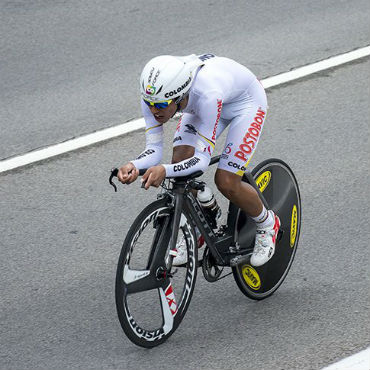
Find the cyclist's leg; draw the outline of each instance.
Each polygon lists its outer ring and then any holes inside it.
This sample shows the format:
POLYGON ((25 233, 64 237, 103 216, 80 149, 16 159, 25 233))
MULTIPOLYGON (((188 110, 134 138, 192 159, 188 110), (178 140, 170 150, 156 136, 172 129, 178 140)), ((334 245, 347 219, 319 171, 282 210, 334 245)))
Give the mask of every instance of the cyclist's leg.
POLYGON ((257 80, 249 86, 248 93, 243 100, 228 109, 235 109, 235 116, 231 121, 224 150, 219 163, 218 169, 215 176, 215 182, 221 192, 246 213, 252 217, 258 217, 264 209, 263 205, 257 193, 252 186, 241 181, 241 179, 255 151, 261 135, 265 120, 267 108, 267 99, 264 89, 258 80, 257 80))
POLYGON ((266 107, 262 107, 254 103, 252 108, 250 104, 243 114, 236 117, 231 121, 230 126, 226 140, 226 144, 220 160, 218 168, 215 175, 215 181, 218 188, 223 195, 234 203, 245 212, 252 217, 256 217, 260 215, 263 209, 263 205, 255 189, 250 185, 241 181, 243 175, 255 151, 260 138, 266 114, 266 107))
POLYGON ((266 113, 266 100, 263 92, 259 100, 258 90, 264 91, 256 85, 257 92, 255 101, 249 103, 243 114, 236 117, 231 122, 226 145, 215 176, 215 181, 218 188, 225 196, 240 208, 256 222, 257 229, 255 246, 251 261, 254 266, 261 266, 271 258, 274 253, 277 234, 280 226, 280 220, 273 212, 266 209, 259 197, 257 192, 252 186, 241 181, 241 177, 244 173, 256 149, 264 125, 266 113))

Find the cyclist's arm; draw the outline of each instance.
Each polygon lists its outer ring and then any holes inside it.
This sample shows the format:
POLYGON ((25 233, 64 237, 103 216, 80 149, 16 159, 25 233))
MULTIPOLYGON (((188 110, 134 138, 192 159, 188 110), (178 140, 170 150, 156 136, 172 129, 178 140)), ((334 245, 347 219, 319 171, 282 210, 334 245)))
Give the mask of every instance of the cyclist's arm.
POLYGON ((146 129, 145 133, 146 139, 146 146, 144 150, 136 159, 131 161, 137 169, 148 168, 159 164, 162 158, 163 138, 163 124, 158 123, 154 118, 147 106, 142 102, 142 111, 146 124, 146 129))
POLYGON ((166 177, 175 177, 186 176, 192 173, 200 170, 204 172, 208 166, 210 161, 210 157, 201 152, 195 151, 195 155, 192 157, 177 163, 173 164, 162 164, 166 171, 166 177))

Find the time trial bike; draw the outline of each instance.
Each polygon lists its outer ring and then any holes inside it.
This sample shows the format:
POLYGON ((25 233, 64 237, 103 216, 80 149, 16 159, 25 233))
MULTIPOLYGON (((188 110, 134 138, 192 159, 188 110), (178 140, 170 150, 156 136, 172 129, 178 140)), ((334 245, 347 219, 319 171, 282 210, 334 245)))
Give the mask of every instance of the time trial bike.
MULTIPOLYGON (((213 230, 204 210, 194 194, 194 190, 202 190, 206 184, 198 179, 203 173, 197 172, 185 177, 169 178, 162 183, 162 192, 158 195, 158 199, 144 208, 134 221, 125 238, 118 261, 115 291, 117 312, 122 329, 130 340, 137 345, 144 347, 154 347, 164 342, 175 332, 182 320, 190 303, 196 280, 198 267, 201 267, 205 279, 210 282, 215 282, 224 277, 223 272, 224 267, 231 267, 233 276, 240 290, 248 297, 255 300, 262 300, 272 295, 281 285, 288 273, 296 253, 301 227, 301 202, 299 188, 294 174, 288 165, 279 159, 269 159, 260 163, 250 172, 245 173, 242 180, 252 185, 257 191, 266 208, 274 211, 280 218, 281 226, 277 239, 275 254, 267 263, 259 267, 255 267, 250 264, 250 257, 253 251, 256 228, 254 221, 230 201, 227 218, 227 223, 213 230), (187 251, 187 262, 180 266, 171 266, 179 243, 185 243, 187 251), (204 238, 206 245, 201 259, 198 258, 196 227, 204 238)), ((111 171, 109 182, 117 190, 112 178, 119 172, 116 168, 111 171)), ((211 159, 210 165, 219 162, 220 155, 211 159)), ((141 169, 140 176, 146 171, 141 169)))

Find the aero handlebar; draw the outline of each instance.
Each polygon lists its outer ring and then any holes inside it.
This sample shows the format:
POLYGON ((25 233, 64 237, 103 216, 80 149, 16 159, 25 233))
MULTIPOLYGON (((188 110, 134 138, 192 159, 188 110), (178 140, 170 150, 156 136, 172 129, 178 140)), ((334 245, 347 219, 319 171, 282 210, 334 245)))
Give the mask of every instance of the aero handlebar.
MULTIPOLYGON (((113 177, 117 177, 117 176, 119 169, 117 168, 113 168, 110 175, 109 180, 110 185, 112 185, 115 191, 116 192, 117 192, 117 188, 114 182, 113 181, 113 177)), ((219 162, 221 155, 217 155, 219 156, 212 157, 210 161, 209 165, 212 165, 218 162, 219 162)), ((139 175, 141 176, 148 170, 146 169, 140 169, 139 171, 139 175)), ((197 171, 195 174, 199 177, 202 173, 202 171, 197 171)), ((169 177, 167 178, 172 178, 170 177, 169 177)))

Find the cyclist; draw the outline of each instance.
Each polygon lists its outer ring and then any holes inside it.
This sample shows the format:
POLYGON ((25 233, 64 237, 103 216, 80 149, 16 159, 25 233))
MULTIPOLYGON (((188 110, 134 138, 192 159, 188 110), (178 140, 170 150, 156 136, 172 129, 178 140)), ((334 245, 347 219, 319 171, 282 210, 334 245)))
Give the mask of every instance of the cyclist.
MULTIPOLYGON (((159 187, 166 176, 185 176, 198 170, 205 171, 209 163, 217 139, 225 129, 229 127, 224 149, 215 176, 215 182, 219 191, 252 218, 256 223, 256 233, 255 244, 251 260, 251 265, 260 266, 266 263, 274 254, 277 234, 280 227, 280 221, 273 211, 265 208, 256 191, 250 184, 240 181, 259 141, 266 117, 267 101, 264 89, 253 73, 240 64, 230 59, 209 54, 180 57, 166 55, 155 57, 147 63, 142 72, 140 80, 141 92, 141 106, 146 125, 146 146, 144 151, 135 159, 120 168, 118 174, 119 181, 128 184, 136 180, 140 169, 148 168, 142 178, 147 190, 150 186, 159 187), (161 164, 163 139, 163 125, 179 111, 183 113, 178 122, 173 141, 172 164, 161 164)), ((180 265, 187 261, 186 248, 174 258, 173 265, 180 265)))

